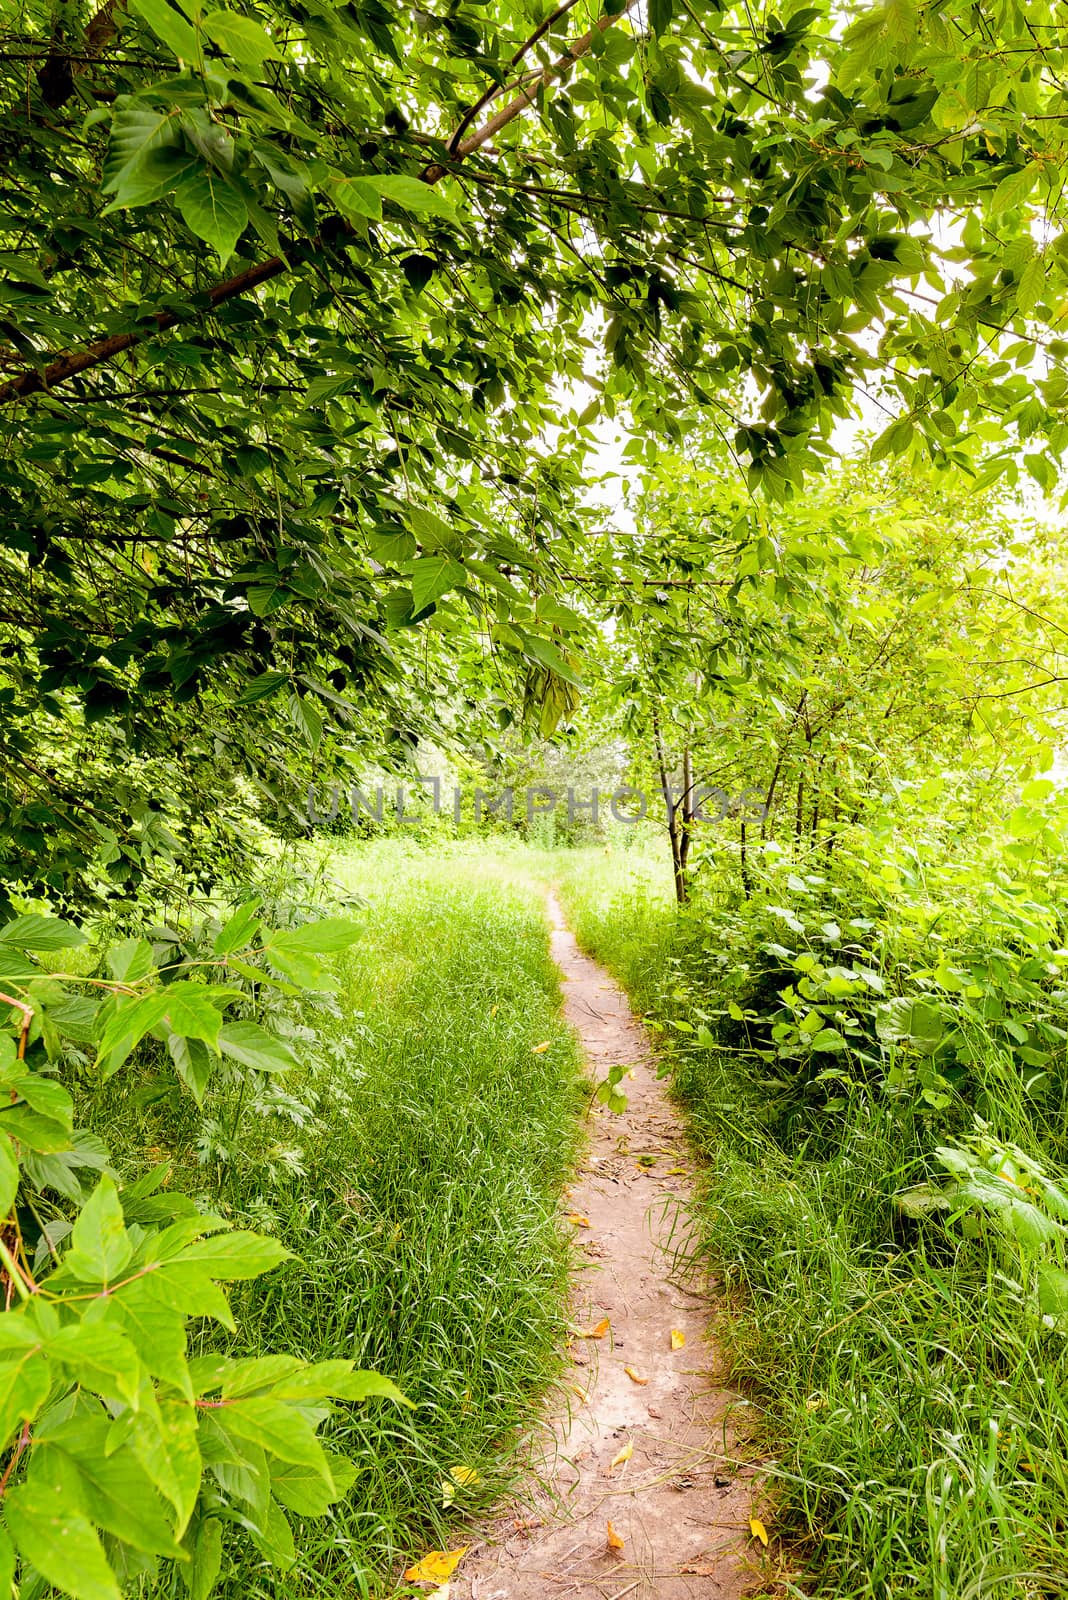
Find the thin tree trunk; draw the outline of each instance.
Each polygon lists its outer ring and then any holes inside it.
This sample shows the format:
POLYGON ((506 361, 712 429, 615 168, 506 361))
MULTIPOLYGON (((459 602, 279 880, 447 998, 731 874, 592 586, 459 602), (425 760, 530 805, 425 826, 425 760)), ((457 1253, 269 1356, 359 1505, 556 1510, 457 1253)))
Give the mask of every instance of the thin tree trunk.
POLYGON ((654 710, 652 721, 660 782, 666 808, 668 830, 672 856, 673 878, 677 905, 685 905, 687 898, 687 887, 685 873, 685 861, 681 846, 680 830, 678 824, 678 805, 673 798, 661 734, 658 714, 654 710))
POLYGON ((740 822, 740 867, 743 890, 746 900, 752 897, 752 884, 748 869, 747 844, 747 830, 746 823, 743 818, 740 822))

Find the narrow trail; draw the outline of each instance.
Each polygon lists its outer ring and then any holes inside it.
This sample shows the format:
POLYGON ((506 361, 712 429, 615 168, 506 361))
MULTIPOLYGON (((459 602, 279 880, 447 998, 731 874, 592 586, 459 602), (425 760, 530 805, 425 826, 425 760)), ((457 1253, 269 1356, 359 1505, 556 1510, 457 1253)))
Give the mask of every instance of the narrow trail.
POLYGON ((573 1397, 535 1441, 531 1486, 486 1529, 450 1586, 453 1600, 715 1600, 735 1600, 752 1584, 760 1568, 749 1554, 754 1473, 732 1465, 730 1410, 739 1398, 714 1376, 715 1351, 708 1341, 711 1304, 673 1270, 685 1256, 688 1151, 680 1122, 657 1078, 647 1043, 623 993, 602 968, 581 953, 555 898, 549 897, 553 956, 562 973, 565 1014, 582 1041, 591 1077, 600 1080, 614 1063, 626 1064, 627 1112, 617 1115, 599 1105, 590 1118, 591 1137, 567 1205, 590 1226, 577 1228, 580 1258, 571 1308, 575 1329, 592 1330, 605 1318, 611 1326, 600 1338, 573 1338, 567 1388, 573 1397), (609 1547, 608 1521, 624 1546, 609 1547), (672 1329, 684 1335, 684 1345, 672 1349, 672 1329), (622 1464, 611 1464, 628 1445, 632 1452, 622 1464))

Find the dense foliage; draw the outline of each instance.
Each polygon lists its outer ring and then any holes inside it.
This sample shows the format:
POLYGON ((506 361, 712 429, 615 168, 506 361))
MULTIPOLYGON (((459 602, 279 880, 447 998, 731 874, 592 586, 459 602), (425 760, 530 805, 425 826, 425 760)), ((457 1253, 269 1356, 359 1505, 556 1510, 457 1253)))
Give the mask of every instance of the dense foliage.
POLYGON ((646 466, 700 414, 755 483, 780 497, 826 455, 829 430, 863 387, 891 418, 874 452, 918 453, 986 478, 1025 470, 1049 485, 1064 431, 1059 323, 1068 282, 1060 225, 1061 41, 1056 8, 1043 2, 786 8, 783 14, 715 3, 452 3, 438 11, 293 3, 206 10, 193 3, 8 0, 0 27, 0 135, 9 180, 0 203, 5 531, 0 573, 6 794, 0 834, 8 878, 87 900, 121 896, 145 877, 209 875, 221 845, 241 860, 239 814, 258 810, 293 829, 309 756, 328 763, 338 746, 405 752, 436 709, 459 738, 486 732, 520 699, 551 729, 573 706, 582 618, 560 600, 588 524, 575 496, 597 416, 623 419, 646 466))

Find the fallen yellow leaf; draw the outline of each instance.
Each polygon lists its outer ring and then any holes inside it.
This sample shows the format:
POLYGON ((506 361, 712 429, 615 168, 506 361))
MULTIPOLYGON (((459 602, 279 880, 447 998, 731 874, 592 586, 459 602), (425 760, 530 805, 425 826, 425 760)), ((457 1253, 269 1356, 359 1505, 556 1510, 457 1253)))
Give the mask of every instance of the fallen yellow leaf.
POLYGON ((589 1219, 580 1213, 574 1212, 569 1214, 568 1221, 575 1226, 588 1229, 591 1225, 589 1219))
POLYGON ((768 1547, 768 1534, 762 1521, 758 1518, 752 1517, 749 1524, 752 1537, 758 1539, 764 1547, 768 1547))
POLYGON ((685 1334, 682 1330, 676 1329, 671 1329, 671 1349, 676 1351, 681 1349, 685 1346, 686 1340, 685 1334))
POLYGON ((574 1330, 576 1337, 587 1339, 599 1339, 604 1337, 610 1329, 610 1319, 606 1317, 601 1319, 596 1325, 588 1328, 574 1330))
POLYGON ((468 1466, 460 1465, 450 1469, 442 1484, 442 1504, 446 1509, 455 1503, 457 1488, 477 1484, 481 1481, 480 1476, 476 1470, 468 1466))
POLYGON ((533 1047, 531 1052, 536 1054, 543 1053, 549 1049, 551 1045, 551 1041, 545 1041, 533 1047))
POLYGON ((633 1444, 629 1440, 617 1453, 611 1462, 608 1469, 610 1472, 615 1468, 622 1465, 631 1458, 633 1451, 633 1444))
POLYGON ((491 1008, 489 1014, 491 1018, 495 1017, 499 1008, 498 1004, 494 1004, 491 1008))
POLYGON ((450 1578, 469 1546, 464 1546, 450 1551, 432 1551, 404 1572, 403 1576, 408 1581, 419 1583, 442 1583, 450 1578))
POLYGON ((621 1550, 624 1548, 625 1542, 616 1532, 611 1521, 607 1520, 607 1544, 610 1549, 621 1550))
POLYGON ((638 1372, 633 1366, 627 1365, 624 1368, 625 1373, 635 1384, 643 1386, 649 1382, 648 1378, 641 1375, 638 1372))
POLYGON ((687 1175, 688 1169, 682 1166, 677 1166, 667 1169, 663 1175, 667 1176, 672 1175, 687 1175))

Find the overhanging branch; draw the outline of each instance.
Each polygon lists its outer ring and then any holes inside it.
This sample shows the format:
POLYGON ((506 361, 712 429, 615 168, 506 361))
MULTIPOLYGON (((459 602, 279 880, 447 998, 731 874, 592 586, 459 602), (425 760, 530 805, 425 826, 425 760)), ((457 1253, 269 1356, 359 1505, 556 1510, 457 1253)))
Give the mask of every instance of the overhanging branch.
MULTIPOLYGON (((107 362, 151 337, 195 318, 200 308, 185 312, 157 312, 150 319, 150 329, 115 334, 60 357, 41 369, 31 368, 0 385, 0 405, 48 391, 78 375, 107 362)), ((433 186, 449 173, 455 165, 486 144, 534 103, 540 89, 557 80, 579 59, 588 52, 598 35, 627 15, 638 0, 626 0, 622 10, 614 16, 603 15, 589 31, 574 42, 528 86, 452 150, 449 164, 431 163, 420 175, 422 181, 433 186)), ((308 247, 298 247, 288 255, 273 256, 211 287, 204 296, 209 311, 232 299, 250 293, 264 283, 289 271, 306 253, 308 247)))

